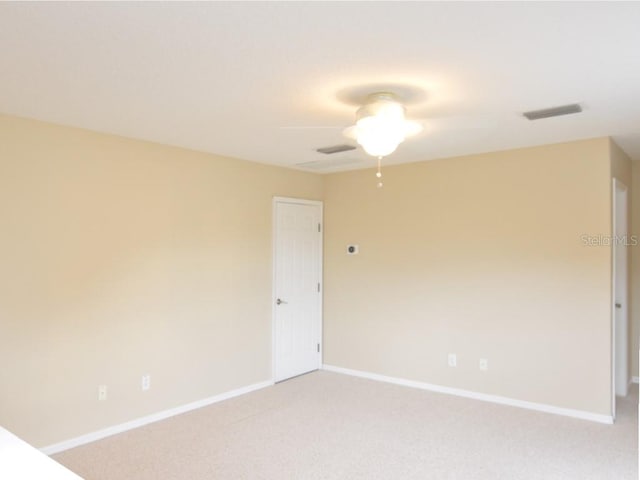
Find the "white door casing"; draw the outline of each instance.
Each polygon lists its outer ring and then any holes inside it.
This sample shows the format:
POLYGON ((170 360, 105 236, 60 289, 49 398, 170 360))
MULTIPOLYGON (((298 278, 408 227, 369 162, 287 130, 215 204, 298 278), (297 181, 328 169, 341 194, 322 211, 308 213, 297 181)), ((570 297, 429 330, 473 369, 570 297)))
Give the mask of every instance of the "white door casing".
POLYGON ((628 272, 627 257, 628 253, 626 244, 628 231, 627 218, 628 206, 627 187, 619 180, 613 179, 613 209, 612 216, 613 220, 612 231, 613 235, 612 242, 612 285, 613 289, 612 296, 612 344, 613 349, 612 360, 612 375, 613 379, 612 392, 613 401, 612 410, 615 419, 615 396, 626 396, 628 392, 629 371, 628 364, 628 272))
POLYGON ((273 200, 273 243, 274 247, 273 256, 273 379, 277 382, 311 371, 319 369, 321 365, 322 307, 322 202, 314 201, 277 197, 273 200))

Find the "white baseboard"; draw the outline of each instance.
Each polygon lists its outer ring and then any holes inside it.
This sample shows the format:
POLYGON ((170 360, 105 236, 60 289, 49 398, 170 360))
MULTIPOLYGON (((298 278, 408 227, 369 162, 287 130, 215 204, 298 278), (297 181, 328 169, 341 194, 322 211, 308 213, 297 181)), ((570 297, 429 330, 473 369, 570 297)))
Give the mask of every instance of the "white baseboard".
POLYGON ((486 394, 465 390, 394 377, 391 377, 373 373, 349 369, 325 364, 322 368, 328 371, 409 387, 468 398, 538 411, 582 419, 605 424, 613 424, 613 417, 609 415, 604 415, 578 410, 563 408, 550 405, 525 401, 494 395, 486 394))
POLYGON ((264 388, 274 385, 274 381, 266 381, 243 387, 214 396, 153 414, 117 425, 54 444, 40 449, 41 452, 47 455, 51 455, 120 433, 130 430, 200 408, 264 388))

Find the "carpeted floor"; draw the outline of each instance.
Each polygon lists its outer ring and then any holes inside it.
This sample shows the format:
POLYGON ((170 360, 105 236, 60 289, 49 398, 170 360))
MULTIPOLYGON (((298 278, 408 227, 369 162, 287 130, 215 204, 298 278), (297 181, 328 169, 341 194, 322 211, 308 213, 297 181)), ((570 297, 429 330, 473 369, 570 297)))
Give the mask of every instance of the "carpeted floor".
POLYGON ((54 458, 88 480, 210 480, 214 479, 325 480, 403 480, 407 479, 470 480, 566 480, 636 480, 638 476, 638 391, 635 385, 627 398, 619 399, 617 423, 612 426, 418 390, 320 371, 265 389, 58 454, 54 458))

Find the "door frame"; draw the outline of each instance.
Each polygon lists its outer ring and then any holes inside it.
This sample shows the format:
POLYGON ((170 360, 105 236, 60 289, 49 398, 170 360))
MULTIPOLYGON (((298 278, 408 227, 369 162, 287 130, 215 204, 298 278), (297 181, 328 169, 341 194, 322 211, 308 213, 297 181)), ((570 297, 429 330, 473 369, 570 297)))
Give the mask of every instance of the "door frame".
POLYGON ((617 280, 618 273, 617 264, 618 247, 627 249, 625 237, 625 244, 618 245, 618 223, 617 219, 620 203, 617 195, 622 195, 624 199, 625 230, 624 234, 628 237, 629 231, 629 191, 627 185, 618 179, 613 177, 612 182, 612 218, 611 257, 612 261, 611 302, 611 377, 612 417, 616 419, 616 386, 619 366, 616 361, 619 347, 618 342, 618 330, 616 326, 616 308, 617 298, 621 297, 622 309, 621 313, 624 318, 623 326, 626 330, 624 335, 622 347, 626 353, 626 361, 627 365, 624 373, 626 377, 625 382, 629 381, 629 312, 628 308, 629 294, 629 274, 628 249, 625 258, 625 276, 622 287, 623 291, 621 295, 617 294, 620 287, 617 280))
POLYGON ((320 237, 318 249, 318 266, 320 289, 316 306, 319 320, 318 330, 317 334, 320 347, 318 358, 318 370, 323 366, 323 352, 324 348, 323 337, 323 300, 324 292, 323 269, 324 262, 323 257, 324 220, 323 211, 323 201, 303 199, 291 197, 274 196, 272 200, 272 265, 271 324, 272 341, 271 343, 272 353, 271 378, 274 383, 276 380, 276 343, 277 339, 276 330, 276 301, 277 251, 277 220, 276 209, 278 204, 282 203, 317 206, 320 210, 320 237))

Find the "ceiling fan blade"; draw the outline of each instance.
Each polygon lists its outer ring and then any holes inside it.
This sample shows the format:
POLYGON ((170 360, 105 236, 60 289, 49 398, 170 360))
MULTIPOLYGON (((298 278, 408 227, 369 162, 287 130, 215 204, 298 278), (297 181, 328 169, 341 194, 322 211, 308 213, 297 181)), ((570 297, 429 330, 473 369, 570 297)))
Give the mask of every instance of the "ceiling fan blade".
POLYGON ((436 129, 439 130, 460 130, 479 129, 496 128, 502 120, 498 117, 489 115, 464 115, 456 116, 450 116, 432 117, 416 119, 428 130, 436 129))
POLYGON ((339 126, 280 126, 279 129, 290 130, 311 129, 342 129, 345 127, 339 126))

